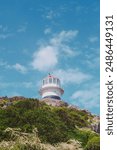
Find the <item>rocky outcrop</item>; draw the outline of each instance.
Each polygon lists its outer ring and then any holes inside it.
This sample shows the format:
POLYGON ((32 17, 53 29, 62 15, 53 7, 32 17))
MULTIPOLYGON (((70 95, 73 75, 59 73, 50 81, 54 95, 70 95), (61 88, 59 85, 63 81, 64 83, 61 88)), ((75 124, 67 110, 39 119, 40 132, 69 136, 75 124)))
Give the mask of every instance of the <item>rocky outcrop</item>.
POLYGON ((39 100, 41 101, 47 104, 47 105, 60 107, 63 106, 68 106, 68 103, 64 102, 64 101, 50 98, 46 98, 39 100))
POLYGON ((92 124, 91 126, 92 130, 96 132, 96 133, 100 133, 100 123, 96 124, 92 124))
POLYGON ((94 118, 92 120, 91 129, 94 131, 98 133, 100 133, 100 117, 98 116, 94 116, 94 118))

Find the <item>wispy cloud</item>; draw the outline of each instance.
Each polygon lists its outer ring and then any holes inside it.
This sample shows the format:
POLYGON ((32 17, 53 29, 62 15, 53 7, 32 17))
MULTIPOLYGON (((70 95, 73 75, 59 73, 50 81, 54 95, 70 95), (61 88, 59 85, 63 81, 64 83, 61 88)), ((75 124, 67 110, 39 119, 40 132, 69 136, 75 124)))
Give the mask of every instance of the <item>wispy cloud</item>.
POLYGON ((76 52, 69 47, 71 46, 68 46, 68 44, 73 38, 77 36, 78 32, 77 30, 74 31, 70 30, 68 31, 62 31, 58 34, 53 35, 53 36, 48 42, 48 44, 41 44, 41 47, 40 45, 38 49, 33 55, 33 61, 31 63, 34 69, 41 71, 47 71, 52 69, 57 65, 59 61, 58 60, 61 53, 66 54, 68 55, 66 56, 75 56, 76 54, 76 52))
POLYGON ((13 36, 13 34, 9 33, 4 33, 0 34, 0 39, 4 39, 3 40, 13 36))
POLYGON ((1 24, 0 25, 0 40, 4 40, 8 38, 13 36, 15 34, 8 32, 8 26, 6 24, 5 26, 1 24))
POLYGON ((25 67, 22 65, 18 63, 17 63, 11 67, 13 68, 19 72, 25 74, 27 71, 26 67, 25 67))
POLYGON ((51 10, 47 12, 45 16, 48 20, 51 20, 56 17, 60 15, 59 13, 52 10, 51 10))
POLYGON ((98 41, 98 37, 94 36, 90 37, 89 36, 89 40, 92 44, 93 43, 98 41))
POLYGON ((77 36, 78 32, 78 30, 74 30, 64 31, 65 30, 62 31, 58 34, 54 35, 53 38, 50 39, 50 43, 53 45, 58 46, 56 45, 60 45, 66 42, 68 42, 73 39, 73 38, 77 36))
POLYGON ((95 69, 94 68, 98 69, 96 68, 99 68, 100 62, 99 52, 99 48, 90 48, 90 54, 89 51, 86 55, 85 53, 85 61, 82 62, 87 65, 87 67, 95 69))
POLYGON ((15 65, 7 64, 9 63, 1 60, 0 62, 0 66, 5 68, 8 69, 14 69, 19 72, 23 74, 27 73, 27 68, 24 66, 18 63, 14 64, 15 65))
POLYGON ((89 87, 82 89, 78 89, 80 90, 75 91, 71 97, 71 98, 74 102, 78 104, 79 102, 84 108, 88 108, 99 107, 99 91, 100 93, 99 87, 99 83, 92 83, 94 84, 90 84, 90 86, 88 85, 89 87))
POLYGON ((80 52, 75 50, 76 49, 69 47, 71 46, 66 45, 62 45, 61 48, 62 53, 66 56, 64 57, 72 57, 77 56, 81 53, 80 52))
POLYGON ((51 28, 47 28, 44 30, 44 34, 48 34, 51 33, 51 28))
POLYGON ((91 68, 98 68, 99 66, 100 58, 99 57, 95 57, 90 60, 86 60, 85 63, 91 68))
POLYGON ((80 84, 87 81, 88 80, 89 80, 93 77, 89 74, 84 73, 77 68, 75 69, 70 69, 64 70, 60 69, 53 72, 53 73, 61 79, 62 84, 80 84))

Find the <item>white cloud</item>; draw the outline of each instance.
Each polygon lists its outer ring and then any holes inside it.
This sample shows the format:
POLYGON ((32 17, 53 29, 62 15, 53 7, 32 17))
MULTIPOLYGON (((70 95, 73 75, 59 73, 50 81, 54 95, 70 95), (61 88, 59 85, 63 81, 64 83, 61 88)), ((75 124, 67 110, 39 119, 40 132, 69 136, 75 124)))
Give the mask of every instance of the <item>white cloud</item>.
POLYGON ((19 72, 25 74, 27 72, 27 68, 24 66, 18 63, 17 63, 13 65, 8 64, 8 62, 1 60, 0 61, 0 66, 5 68, 6 69, 14 69, 19 72))
POLYGON ((8 38, 13 36, 15 34, 8 32, 8 27, 6 26, 0 25, 0 33, 1 31, 0 36, 0 40, 4 40, 8 38))
POLYGON ((86 63, 90 68, 98 68, 100 64, 100 58, 99 57, 95 57, 90 60, 86 60, 85 64, 86 63))
POLYGON ((95 37, 90 37, 89 40, 92 44, 93 43, 97 41, 98 41, 98 37, 94 36, 95 37))
POLYGON ((74 36, 75 38, 78 33, 78 30, 74 30, 73 32, 73 30, 65 31, 64 30, 62 31, 58 34, 53 37, 50 41, 50 42, 52 45, 56 45, 56 46, 60 44, 60 45, 64 43, 64 42, 68 42, 74 38, 74 36))
MULTIPOLYGON (((76 92, 72 96, 73 99, 76 99, 76 98, 82 98, 83 100, 88 101, 90 98, 94 98, 95 96, 94 96, 94 93, 92 93, 92 91, 89 91, 89 90, 82 90, 82 91, 80 90, 76 92)), ((93 91, 94 91, 94 90, 93 91)))
POLYGON ((66 45, 62 45, 61 48, 63 54, 65 54, 65 58, 67 56, 68 57, 72 57, 77 56, 81 53, 80 52, 76 51, 75 50, 70 48, 70 47, 66 45))
POLYGON ((77 90, 76 93, 75 91, 71 97, 71 99, 73 99, 77 104, 80 103, 83 107, 88 108, 99 107, 99 91, 100 93, 99 87, 99 83, 95 83, 92 85, 93 84, 88 85, 90 86, 86 88, 81 90, 77 90), (76 101, 77 99, 77 103, 76 101))
POLYGON ((50 71, 58 64, 59 60, 58 60, 61 53, 64 55, 65 54, 67 54, 67 56, 73 56, 77 55, 77 52, 76 52, 70 48, 71 47, 66 44, 71 41, 78 33, 78 31, 76 30, 74 31, 70 30, 68 31, 62 31, 58 34, 54 35, 49 41, 48 44, 43 43, 42 45, 41 43, 41 47, 40 45, 38 49, 33 55, 33 59, 32 63, 31 63, 34 69, 41 71, 48 71, 48 70, 50 71))
POLYGON ((59 13, 52 10, 48 11, 45 17, 49 20, 53 20, 52 19, 59 16, 60 14, 59 13))
POLYGON ((0 39, 4 39, 3 40, 7 38, 12 36, 14 34, 8 33, 4 34, 0 34, 0 39))
POLYGON ((64 70, 61 69, 54 71, 53 74, 60 78, 62 84, 80 84, 86 81, 91 79, 93 77, 91 75, 84 73, 78 69, 70 69, 64 70))
POLYGON ((99 48, 90 48, 90 54, 89 51, 86 55, 85 53, 85 60, 86 61, 82 62, 90 68, 94 68, 92 69, 97 68, 95 69, 99 68, 100 62, 99 52, 99 48))
POLYGON ((46 16, 47 19, 52 19, 54 16, 55 15, 53 11, 51 9, 51 12, 50 10, 46 16))
POLYGON ((9 65, 6 61, 0 60, 0 67, 4 67, 6 69, 11 69, 12 67, 12 65, 9 65))
POLYGON ((33 58, 34 58, 32 64, 33 68, 38 70, 41 71, 46 71, 53 68, 58 62, 58 56, 57 58, 58 53, 56 48, 52 46, 48 46, 40 48, 37 52, 34 53, 33 58))
POLYGON ((25 74, 27 71, 26 67, 25 67, 22 65, 18 63, 17 63, 11 67, 13 68, 20 72, 21 73, 25 74))
POLYGON ((48 34, 51 33, 51 28, 47 28, 44 30, 44 34, 48 34))
POLYGON ((54 35, 54 37, 50 39, 50 44, 56 47, 57 47, 57 48, 60 54, 61 53, 62 53, 66 55, 67 53, 67 56, 75 56, 79 53, 77 52, 72 48, 71 50, 71 48, 68 44, 71 40, 77 36, 78 32, 77 30, 73 30, 65 31, 64 30, 59 33, 60 34, 54 35))

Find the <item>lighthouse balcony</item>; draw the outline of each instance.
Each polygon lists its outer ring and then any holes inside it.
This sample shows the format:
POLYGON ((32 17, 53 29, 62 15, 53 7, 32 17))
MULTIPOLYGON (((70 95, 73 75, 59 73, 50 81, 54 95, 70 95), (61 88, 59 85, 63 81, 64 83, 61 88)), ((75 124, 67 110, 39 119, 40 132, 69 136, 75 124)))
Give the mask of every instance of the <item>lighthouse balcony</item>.
POLYGON ((43 94, 48 92, 52 92, 53 93, 49 95, 53 95, 54 92, 54 95, 58 94, 56 95, 61 95, 65 92, 64 91, 62 88, 55 86, 56 87, 50 86, 44 86, 46 87, 42 87, 39 92, 41 96, 42 94, 43 96, 43 94))

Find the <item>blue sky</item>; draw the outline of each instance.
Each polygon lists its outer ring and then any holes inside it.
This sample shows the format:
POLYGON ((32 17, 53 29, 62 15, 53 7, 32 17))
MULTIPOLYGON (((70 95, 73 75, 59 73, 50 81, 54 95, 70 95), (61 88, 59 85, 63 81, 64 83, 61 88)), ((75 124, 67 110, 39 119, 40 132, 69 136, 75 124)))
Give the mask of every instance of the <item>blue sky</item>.
POLYGON ((38 92, 40 85, 41 80, 50 72, 60 78, 65 92, 62 98, 63 99, 71 104, 76 105, 83 109, 87 109, 93 113, 99 114, 99 70, 99 49, 100 45, 99 43, 100 39, 99 38, 100 27, 99 17, 100 15, 99 0, 61 0, 15 0, 0 0, 0 96, 10 96, 8 97, 19 95, 27 97, 31 97, 40 98, 38 92))

